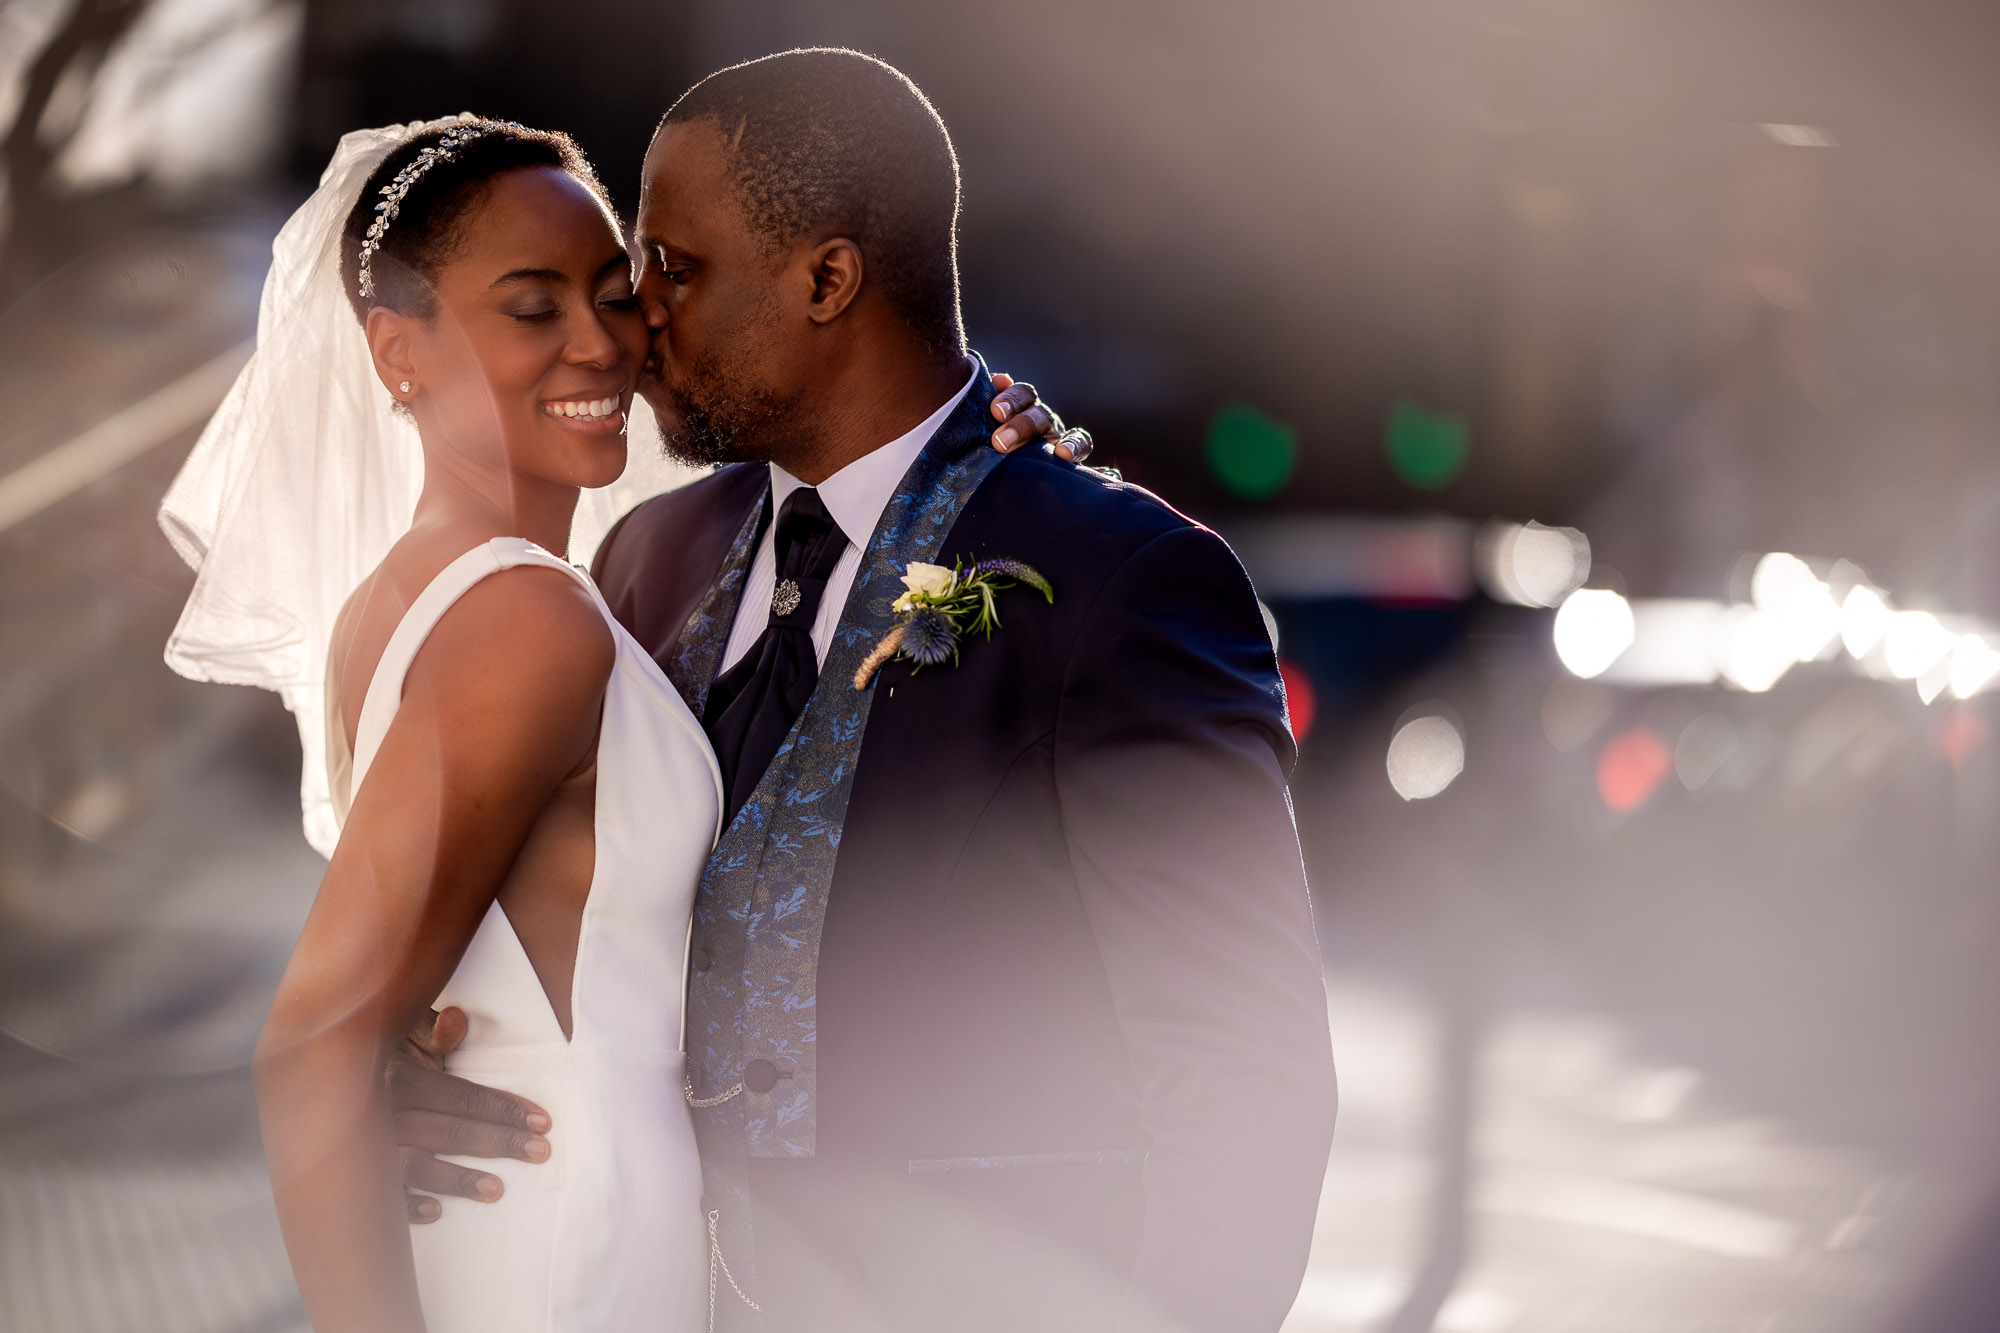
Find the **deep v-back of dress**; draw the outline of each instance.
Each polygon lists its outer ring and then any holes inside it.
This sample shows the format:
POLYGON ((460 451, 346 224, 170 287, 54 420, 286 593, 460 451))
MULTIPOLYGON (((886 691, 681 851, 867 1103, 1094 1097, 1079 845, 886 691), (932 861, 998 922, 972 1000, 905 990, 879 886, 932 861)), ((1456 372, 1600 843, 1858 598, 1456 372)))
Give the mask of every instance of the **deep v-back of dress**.
MULTIPOLYGON (((590 590, 617 640, 616 662, 606 692, 597 756, 595 864, 577 943, 567 1041, 524 949, 498 902, 492 904, 437 1003, 461 1007, 470 1019, 466 1042, 446 1060, 450 1072, 530 1098, 551 1112, 551 1157, 543 1164, 484 1159, 475 1164, 503 1179, 504 1197, 493 1205, 447 1199, 440 1221, 411 1229, 426 1320, 433 1333, 565 1330, 580 1333, 647 1327, 678 1333, 704 1326, 707 1294, 707 1244, 698 1160, 682 1091, 681 1017, 688 924, 694 890, 718 830, 722 791, 715 761, 697 722, 647 653, 614 620, 586 576, 525 539, 499 538, 447 565, 414 601, 392 634, 366 690, 352 753, 352 788, 358 792, 394 720, 408 668, 435 624, 470 587, 499 570, 530 564, 561 570, 590 590)), ((335 765, 336 805, 345 811, 340 772, 335 765)))

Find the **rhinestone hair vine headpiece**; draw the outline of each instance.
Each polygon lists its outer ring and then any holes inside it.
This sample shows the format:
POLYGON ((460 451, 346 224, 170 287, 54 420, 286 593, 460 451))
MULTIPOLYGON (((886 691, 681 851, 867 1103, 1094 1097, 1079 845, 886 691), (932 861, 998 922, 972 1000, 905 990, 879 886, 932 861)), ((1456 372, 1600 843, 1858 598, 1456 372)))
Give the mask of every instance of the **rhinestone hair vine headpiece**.
POLYGON ((419 156, 404 166, 380 192, 385 198, 375 206, 376 216, 367 230, 359 252, 358 286, 363 297, 371 298, 376 294, 372 274, 372 256, 379 248, 389 226, 398 215, 401 203, 409 191, 432 167, 451 161, 459 148, 487 132, 487 126, 476 123, 467 123, 446 131, 437 144, 421 148, 419 156))

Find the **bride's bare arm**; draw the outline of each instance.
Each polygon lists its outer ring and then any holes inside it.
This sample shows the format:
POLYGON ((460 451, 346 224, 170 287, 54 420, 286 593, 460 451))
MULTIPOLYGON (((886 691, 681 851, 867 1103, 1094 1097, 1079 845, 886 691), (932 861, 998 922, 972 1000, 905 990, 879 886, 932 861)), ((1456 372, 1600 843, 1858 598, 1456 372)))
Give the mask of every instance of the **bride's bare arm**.
POLYGON ((422 1329, 399 1166, 384 1083, 385 1061, 442 989, 555 787, 590 758, 614 651, 608 629, 586 592, 556 570, 518 569, 491 576, 470 590, 438 623, 410 668, 400 709, 359 792, 258 1044, 255 1067, 261 1124, 284 1236, 311 1323, 321 1333, 422 1329))

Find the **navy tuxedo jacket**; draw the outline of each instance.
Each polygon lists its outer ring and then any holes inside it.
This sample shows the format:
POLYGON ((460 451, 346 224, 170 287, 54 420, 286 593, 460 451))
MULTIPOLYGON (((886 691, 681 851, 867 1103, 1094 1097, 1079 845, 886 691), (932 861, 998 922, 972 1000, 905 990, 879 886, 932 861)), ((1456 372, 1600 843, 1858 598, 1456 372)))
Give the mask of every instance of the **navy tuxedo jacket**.
MULTIPOLYGON (((853 1322, 876 1327, 1104 1327, 1109 1287, 1152 1328, 1275 1330, 1292 1304, 1304 1266, 1334 1122, 1335 1086, 1320 962, 1286 782, 1294 754, 1274 652, 1247 576, 1223 540, 1141 489, 1031 450, 1005 458, 968 500, 940 559, 1014 558, 1035 566, 1055 587, 1053 606, 1025 588, 1001 594, 1001 630, 967 642, 956 666, 888 665, 875 687, 828 904, 818 970, 818 1157, 753 1164, 760 1282, 783 1287, 783 1253, 809 1253, 815 1291, 815 1327, 840 1327, 835 1306, 869 1304, 853 1322)), ((662 664, 769 481, 763 465, 735 465, 636 507, 605 539, 593 571, 614 614, 662 664)), ((984 379, 944 429, 986 434, 984 379)))

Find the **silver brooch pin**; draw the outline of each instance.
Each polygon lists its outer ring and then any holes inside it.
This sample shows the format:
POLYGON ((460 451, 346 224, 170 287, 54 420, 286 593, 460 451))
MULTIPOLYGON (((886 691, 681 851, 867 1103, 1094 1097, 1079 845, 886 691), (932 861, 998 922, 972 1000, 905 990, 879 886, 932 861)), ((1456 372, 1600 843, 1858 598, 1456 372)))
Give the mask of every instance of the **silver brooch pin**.
POLYGON ((798 608, 802 600, 802 593, 796 581, 788 578, 779 582, 774 590, 771 606, 771 613, 774 619, 788 616, 798 608))

